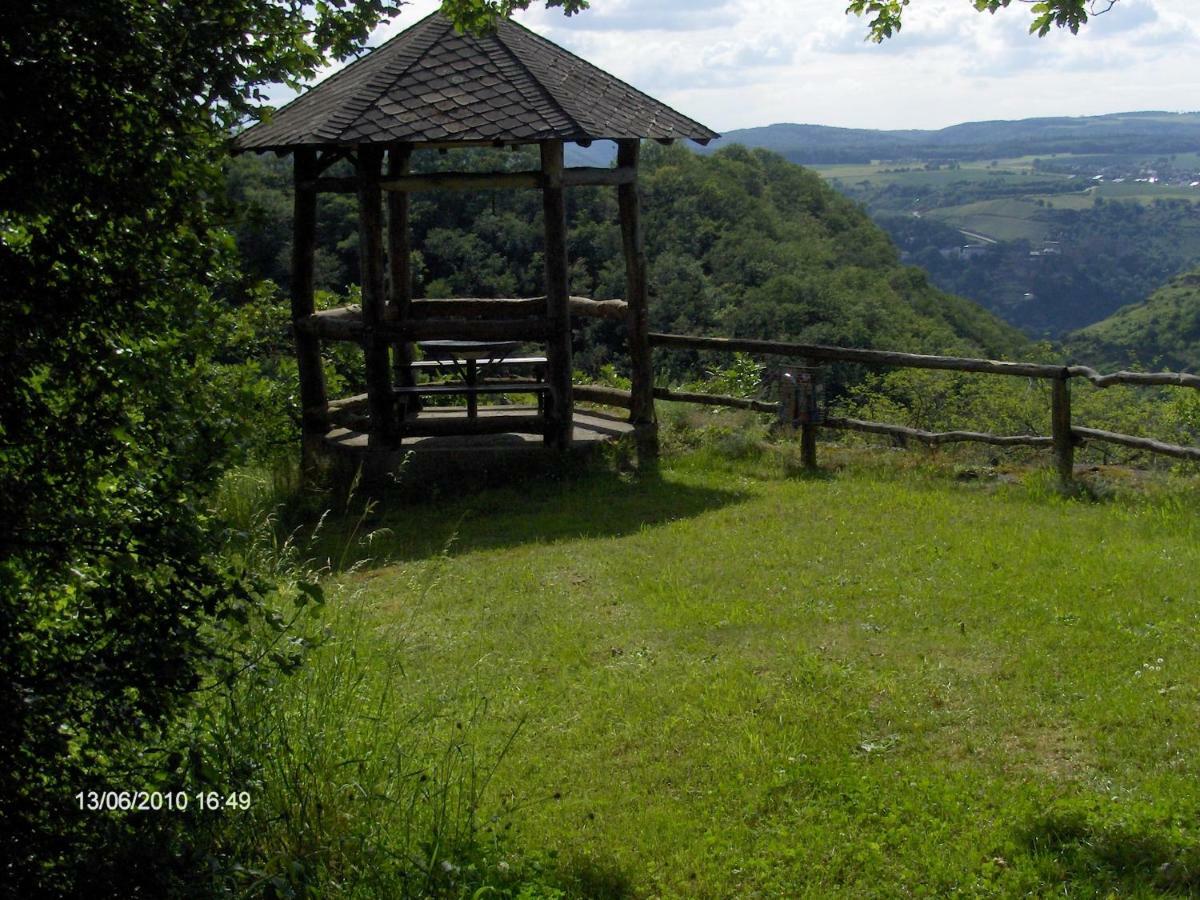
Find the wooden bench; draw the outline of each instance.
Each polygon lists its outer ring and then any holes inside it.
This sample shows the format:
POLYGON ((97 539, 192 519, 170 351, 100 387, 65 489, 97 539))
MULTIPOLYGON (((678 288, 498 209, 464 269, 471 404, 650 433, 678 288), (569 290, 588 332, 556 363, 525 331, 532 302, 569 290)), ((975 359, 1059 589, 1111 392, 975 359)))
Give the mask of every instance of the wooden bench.
POLYGON ((398 385, 393 388, 393 393, 398 396, 436 396, 482 394, 514 394, 523 393, 544 394, 551 390, 546 382, 490 381, 471 386, 459 383, 443 383, 408 386, 398 385))
MULTIPOLYGON (((476 360, 477 364, 484 365, 493 365, 500 368, 512 366, 517 367, 546 367, 548 360, 543 356, 499 358, 493 360, 487 358, 476 360)), ((418 371, 423 371, 433 369, 456 368, 465 368, 469 360, 464 359, 443 360, 433 359, 427 359, 411 363, 411 369, 418 371)))
POLYGON ((394 385, 393 392, 396 397, 447 396, 459 395, 467 397, 468 417, 475 418, 478 412, 477 399, 479 395, 534 394, 537 399, 538 415, 544 414, 546 397, 551 389, 544 379, 547 358, 540 356, 506 358, 502 357, 466 359, 428 359, 411 363, 414 372, 452 369, 465 376, 462 382, 407 385, 394 385), (533 369, 534 379, 518 380, 486 379, 474 381, 475 373, 483 367, 533 369))

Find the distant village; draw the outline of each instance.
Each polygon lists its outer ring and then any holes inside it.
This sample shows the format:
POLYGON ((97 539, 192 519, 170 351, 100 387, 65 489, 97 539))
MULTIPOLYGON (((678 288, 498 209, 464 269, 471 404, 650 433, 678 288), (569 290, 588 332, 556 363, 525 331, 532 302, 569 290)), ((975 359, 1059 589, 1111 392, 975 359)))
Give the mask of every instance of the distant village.
POLYGON ((1096 184, 1119 184, 1128 182, 1190 188, 1200 191, 1200 165, 1194 155, 1188 154, 1188 164, 1177 164, 1177 156, 1162 157, 1148 164, 1144 161, 1127 158, 1114 158, 1108 163, 1099 166, 1095 157, 1083 156, 1067 156, 1033 159, 1032 166, 1034 171, 1066 174, 1072 178, 1085 178, 1096 184))

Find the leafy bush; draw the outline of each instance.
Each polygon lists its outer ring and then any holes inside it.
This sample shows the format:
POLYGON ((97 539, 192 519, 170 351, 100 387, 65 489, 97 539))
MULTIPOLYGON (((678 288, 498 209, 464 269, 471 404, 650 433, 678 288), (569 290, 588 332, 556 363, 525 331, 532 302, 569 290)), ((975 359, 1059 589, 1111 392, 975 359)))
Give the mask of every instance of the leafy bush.
POLYGON ((222 330, 221 292, 236 292, 232 241, 215 227, 227 130, 244 117, 263 84, 313 76, 329 51, 345 55, 361 43, 388 4, 379 0, 346 5, 230 0, 197 3, 101 0, 70 9, 42 0, 6 9, 0 37, 0 78, 10 99, 0 140, 0 281, 5 287, 0 329, 13 343, 0 358, 0 702, 0 877, 11 895, 163 894, 173 874, 193 864, 180 835, 184 820, 152 815, 96 816, 72 801, 78 791, 136 790, 188 782, 196 767, 173 746, 170 724, 212 674, 233 662, 224 635, 266 609, 267 584, 224 558, 205 499, 236 454, 241 410, 255 408, 253 380, 218 371, 215 342, 222 330))

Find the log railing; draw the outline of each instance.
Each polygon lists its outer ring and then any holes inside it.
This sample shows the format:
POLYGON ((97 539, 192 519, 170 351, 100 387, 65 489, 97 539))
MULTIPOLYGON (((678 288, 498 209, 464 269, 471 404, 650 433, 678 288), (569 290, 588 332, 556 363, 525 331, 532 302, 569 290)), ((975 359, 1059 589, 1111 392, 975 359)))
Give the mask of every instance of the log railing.
MULTIPOLYGON (((786 356, 812 362, 845 362, 888 367, 901 367, 1046 379, 1051 383, 1050 435, 999 435, 968 431, 931 432, 903 426, 828 415, 818 427, 885 435, 935 446, 959 442, 972 442, 998 446, 1026 446, 1052 449, 1060 481, 1066 484, 1072 480, 1075 446, 1088 441, 1106 442, 1184 460, 1200 461, 1200 447, 1186 447, 1157 440, 1072 425, 1069 380, 1077 377, 1098 388, 1121 385, 1200 387, 1200 376, 1173 372, 1143 373, 1122 371, 1104 375, 1086 366, 1069 366, 907 353, 787 342, 651 333, 649 337, 651 347, 786 356)), ((772 412, 779 407, 762 401, 657 388, 653 394, 660 399, 772 412)), ((580 386, 574 390, 579 399, 619 406, 629 403, 629 392, 595 386, 580 386)), ((804 426, 805 464, 815 465, 815 426, 804 426)))
MULTIPOLYGON (((327 340, 362 342, 369 336, 378 336, 390 341, 410 341, 444 339, 545 341, 549 332, 549 324, 544 314, 545 297, 508 299, 423 299, 410 301, 410 317, 403 322, 383 317, 370 328, 364 319, 362 308, 356 304, 314 312, 295 321, 297 333, 327 340)), ((628 304, 622 300, 597 301, 581 297, 569 297, 568 308, 573 317, 606 319, 624 321, 628 314, 628 304)))

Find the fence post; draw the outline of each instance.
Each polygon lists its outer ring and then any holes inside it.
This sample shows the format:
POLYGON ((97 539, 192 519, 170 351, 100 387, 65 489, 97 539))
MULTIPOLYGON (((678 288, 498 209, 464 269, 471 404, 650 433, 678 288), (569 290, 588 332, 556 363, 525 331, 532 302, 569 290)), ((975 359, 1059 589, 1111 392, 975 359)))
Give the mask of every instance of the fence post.
POLYGON ((801 442, 802 464, 805 470, 812 472, 818 470, 816 435, 817 437, 817 425, 805 422, 801 427, 801 442))
POLYGON ((1060 485, 1064 490, 1069 489, 1073 483, 1074 453, 1074 442, 1071 423, 1071 406, 1070 389, 1066 369, 1051 380, 1052 398, 1052 426, 1053 448, 1060 485))

